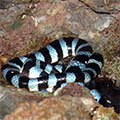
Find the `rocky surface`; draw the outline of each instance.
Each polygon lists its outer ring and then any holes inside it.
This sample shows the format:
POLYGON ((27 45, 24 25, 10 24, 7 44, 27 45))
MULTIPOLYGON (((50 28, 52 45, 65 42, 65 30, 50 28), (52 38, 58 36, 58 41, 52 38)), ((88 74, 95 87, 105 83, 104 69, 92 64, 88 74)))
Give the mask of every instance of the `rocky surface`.
MULTIPOLYGON (((0 3, 0 68, 7 61, 15 57, 20 55, 24 55, 37 50, 52 41, 58 38, 65 36, 71 36, 80 37, 89 41, 95 50, 103 54, 105 59, 104 68, 102 72, 99 77, 99 89, 105 91, 109 98, 114 102, 117 107, 117 112, 120 113, 120 105, 119 101, 117 101, 120 97, 119 93, 120 89, 120 5, 119 0, 80 0, 72 0, 68 1, 54 0, 47 1, 41 0, 20 0, 1 0, 0 3), (112 89, 111 93, 115 93, 117 91, 115 99, 114 99, 114 94, 110 96, 110 92, 107 92, 112 89), (105 80, 109 81, 104 84, 105 80), (107 86, 115 86, 111 88, 107 86), (103 84, 100 84, 101 81, 103 84)), ((5 119, 17 119, 17 117, 26 119, 31 118, 40 118, 61 119, 84 119, 85 115, 88 120, 104 119, 103 118, 114 120, 120 119, 120 117, 115 113, 113 108, 106 108, 101 105, 96 103, 89 93, 89 91, 86 96, 86 88, 82 88, 75 85, 72 87, 65 88, 57 97, 52 97, 51 94, 43 93, 40 92, 36 93, 30 93, 24 90, 14 88, 9 85, 4 80, 1 71, 0 74, 0 119, 5 117, 5 119), (89 99, 92 103, 92 107, 88 108, 91 104, 87 104, 89 99), (86 102, 86 105, 82 101, 83 97, 86 102), (11 115, 6 115, 12 113, 10 112, 15 111, 11 115), (23 115, 23 113, 26 109, 26 111, 23 115), (64 94, 64 96, 60 96, 64 94), (16 107, 17 109, 15 112, 16 107)))
MULTIPOLYGON (((40 92, 38 94, 37 92, 34 94, 24 90, 13 88, 15 87, 8 87, 8 88, 0 86, 0 119, 4 118, 4 116, 11 113, 12 112, 17 108, 20 103, 28 102, 32 102, 36 101, 34 102, 39 102, 43 100, 43 96, 47 96, 46 97, 48 96, 47 92, 46 95, 44 92, 44 94, 40 92)), ((51 96, 50 93, 49 96, 51 96)))
POLYGON ((79 0, 81 1, 86 5, 90 7, 94 12, 101 13, 109 13, 107 14, 112 13, 119 13, 120 11, 120 1, 118 0, 89 0, 91 1, 87 0, 79 0))
POLYGON ((16 111, 11 114, 12 115, 7 115, 4 120, 12 120, 19 119, 26 120, 30 119, 35 120, 73 120, 81 120, 79 119, 86 120, 90 120, 103 119, 105 115, 106 119, 111 119, 118 120, 117 114, 114 112, 113 108, 105 108, 101 106, 99 106, 90 94, 88 89, 86 88, 81 87, 75 83, 67 86, 65 87, 69 88, 65 90, 63 88, 62 92, 63 93, 56 97, 51 97, 45 98, 41 101, 40 102, 32 101, 25 102, 20 104, 16 111), (78 91, 76 92, 76 88, 80 91, 80 94, 78 96, 78 91), (75 92, 77 93, 76 94, 69 94, 72 92, 73 93, 73 90, 75 92), (72 88, 72 90, 70 90, 71 86, 72 88))
POLYGON ((6 9, 0 9, 0 14, 1 18, 0 25, 0 40, 1 38, 0 44, 2 44, 1 48, 0 46, 0 51, 1 55, 6 55, 4 56, 10 55, 7 57, 13 57, 16 55, 20 55, 27 54, 29 49, 29 53, 30 52, 34 51, 29 48, 35 48, 37 44, 37 48, 35 50, 41 47, 50 42, 51 41, 45 39, 50 38, 53 40, 60 37, 64 36, 68 36, 71 34, 74 36, 78 36, 83 38, 87 40, 91 40, 94 42, 97 38, 99 42, 100 41, 102 41, 98 39, 103 39, 101 34, 99 34, 99 32, 108 27, 111 23, 115 21, 115 19, 109 15, 105 14, 105 15, 101 14, 99 15, 95 13, 90 9, 87 7, 82 3, 78 1, 74 1, 74 0, 70 2, 64 1, 59 1, 55 2, 51 1, 47 2, 43 1, 37 2, 31 2, 26 4, 22 3, 17 4, 13 3, 14 5, 6 9))

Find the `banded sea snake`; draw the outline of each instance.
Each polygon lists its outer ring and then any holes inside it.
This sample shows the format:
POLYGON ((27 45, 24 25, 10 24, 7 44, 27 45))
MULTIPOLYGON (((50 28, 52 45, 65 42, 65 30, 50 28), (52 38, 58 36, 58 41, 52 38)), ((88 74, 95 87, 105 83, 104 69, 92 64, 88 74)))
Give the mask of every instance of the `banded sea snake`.
MULTIPOLYGON (((22 88, 26 88, 30 91, 40 91, 44 89, 45 89, 50 92, 52 92, 58 88, 68 83, 77 82, 83 85, 83 86, 90 82, 92 80, 94 80, 101 71, 103 64, 103 58, 101 54, 94 52, 93 54, 92 48, 87 41, 84 40, 79 38, 69 37, 64 37, 66 38, 61 38, 50 43, 43 48, 36 52, 32 53, 28 55, 22 56, 17 57, 7 62, 2 68, 3 75, 7 81, 8 81, 13 85, 16 87, 22 88), (57 64, 57 62, 64 58, 69 57, 69 56, 73 56, 72 60, 69 63, 66 67, 60 64, 57 64)), ((99 92, 98 94, 96 90, 91 90, 91 93, 97 96, 95 96, 98 102, 100 98, 99 92)))

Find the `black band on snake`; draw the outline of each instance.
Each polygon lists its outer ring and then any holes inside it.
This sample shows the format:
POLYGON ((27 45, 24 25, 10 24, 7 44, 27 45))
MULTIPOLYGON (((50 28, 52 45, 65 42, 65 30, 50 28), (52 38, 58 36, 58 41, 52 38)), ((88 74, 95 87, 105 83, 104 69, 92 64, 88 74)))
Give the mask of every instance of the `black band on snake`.
POLYGON ((56 89, 62 86, 63 84, 68 83, 76 82, 81 83, 84 85, 92 80, 94 80, 101 71, 103 64, 103 58, 101 54, 94 52, 93 54, 92 47, 87 43, 89 42, 79 38, 70 37, 66 38, 61 38, 52 42, 43 48, 36 52, 32 53, 28 55, 17 57, 9 61, 3 66, 2 71, 4 76, 10 83, 16 87, 22 88, 26 88, 30 91, 39 91, 45 89, 50 92, 52 92, 56 89), (72 60, 69 63, 66 67, 60 64, 57 64, 60 60, 69 56, 73 56, 72 60))

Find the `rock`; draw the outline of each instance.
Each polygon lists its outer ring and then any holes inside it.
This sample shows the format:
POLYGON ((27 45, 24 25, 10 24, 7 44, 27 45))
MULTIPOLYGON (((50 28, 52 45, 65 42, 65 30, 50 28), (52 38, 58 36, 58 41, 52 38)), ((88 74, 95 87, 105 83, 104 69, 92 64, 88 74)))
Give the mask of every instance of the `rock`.
MULTIPOLYGON (((120 56, 119 52, 120 44, 119 42, 120 38, 120 19, 119 10, 120 6, 119 1, 115 0, 115 1, 110 0, 106 2, 102 0, 93 0, 89 1, 85 0, 77 1, 79 0, 63 1, 59 0, 55 1, 51 0, 50 1, 38 0, 30 1, 32 0, 1 0, 0 3, 0 63, 0 67, 7 61, 14 57, 27 54, 37 50, 42 47, 54 40, 58 38, 68 36, 72 36, 79 37, 85 39, 90 42, 94 50, 103 54, 105 59, 104 66, 102 73, 103 76, 107 77, 113 81, 119 81, 120 77, 120 62, 119 64, 120 56)), ((47 113, 49 118, 52 119, 52 114, 54 119, 58 119, 62 117, 71 119, 76 118, 74 119, 84 118, 84 114, 86 119, 91 119, 95 110, 94 109, 97 105, 97 109, 98 114, 93 118, 99 118, 99 106, 88 93, 83 100, 88 101, 88 100, 92 101, 94 107, 92 111, 86 108, 82 102, 83 88, 76 86, 78 85, 71 86, 67 86, 60 92, 65 95, 60 97, 61 93, 58 97, 45 98, 43 97, 39 96, 39 92, 34 94, 22 90, 18 92, 16 88, 6 88, 9 86, 1 87, 4 84, 2 84, 3 79, 0 79, 0 90, 2 88, 0 92, 1 96, 0 108, 1 118, 3 118, 6 114, 10 113, 17 108, 17 110, 10 116, 6 116, 6 119, 10 117, 10 119, 23 116, 25 118, 32 117, 30 112, 34 112, 32 108, 35 108, 37 112, 37 118, 41 117, 47 119, 44 114, 47 113), (51 104, 52 108, 52 112, 54 112, 54 105, 57 113, 53 115, 49 110, 50 102, 55 104, 51 104), (17 107, 18 103, 22 103, 18 109, 17 107), (24 110, 27 110, 24 116, 23 112, 24 110), (57 102, 63 103, 60 106, 57 102), (5 110, 10 107, 9 111, 5 110), (42 113, 38 116, 39 111, 42 113), (12 100, 7 99, 12 97, 12 100), (65 115, 62 110, 65 110, 65 115), (32 102, 30 105, 30 99, 32 102), (39 102, 43 100, 43 103, 39 102), (58 107, 61 107, 60 111, 58 107), (40 106, 41 108, 37 107, 40 106), (82 109, 81 111, 80 106, 82 109)), ((114 112, 110 113, 111 118, 114 118, 114 112)), ((36 119, 36 112, 32 114, 36 119)), ((116 82, 119 88, 119 82, 116 82)), ((106 115, 104 110, 102 114, 106 115)), ((43 96, 47 96, 44 92, 43 96)), ((0 73, 1 78, 3 78, 1 74, 0 73)), ((107 119, 109 116, 107 113, 107 119)), ((106 111, 108 108, 105 108, 106 111)))
POLYGON ((39 93, 39 97, 37 97, 38 95, 35 95, 32 93, 25 91, 16 90, 16 88, 12 88, 11 86, 11 88, 7 88, 0 86, 0 119, 3 119, 6 115, 11 113, 12 112, 17 108, 18 104, 22 103, 26 101, 29 102, 34 101, 38 102, 42 100, 44 98, 40 97, 40 93, 39 93))
POLYGON ((2 119, 5 115, 11 113, 14 109, 15 111, 16 105, 16 100, 17 102, 18 98, 13 97, 10 92, 5 89, 5 88, 0 86, 0 119, 2 119))
MULTIPOLYGON (((63 89, 59 94, 59 96, 54 97, 50 96, 46 98, 40 99, 38 97, 35 99, 34 100, 35 96, 31 96, 30 94, 26 95, 28 99, 26 99, 25 97, 24 102, 19 100, 20 101, 17 109, 9 115, 6 115, 4 119, 5 120, 11 120, 20 119, 25 120, 29 119, 42 120, 57 120, 61 119, 72 120, 77 120, 81 119, 83 120, 85 119, 90 120, 103 119, 103 117, 109 119, 113 119, 118 120, 118 116, 117 115, 114 111, 113 108, 105 108, 97 103, 93 98, 94 97, 90 94, 88 89, 84 87, 82 87, 76 83, 71 83, 73 84, 69 84, 65 87, 63 89), (77 89, 78 90, 77 93, 75 90, 77 89), (71 94, 72 91, 73 93, 71 94), (74 90, 75 92, 73 92, 74 90), (80 91, 80 95, 79 93, 80 91), (32 98, 34 99, 31 99, 32 98)), ((25 92, 21 95, 22 97, 20 98, 24 98, 25 96, 25 92)), ((18 93, 19 95, 21 94, 19 93, 18 93)))
POLYGON ((108 120, 119 120, 119 115, 118 117, 116 113, 115 113, 113 108, 105 108, 102 106, 100 106, 98 110, 97 108, 94 112, 94 115, 92 119, 93 120, 97 120, 98 119, 103 120, 101 119, 108 120))
POLYGON ((104 45, 105 38, 99 32, 103 31, 106 28, 113 22, 114 22, 114 18, 106 14, 100 15, 102 14, 97 14, 87 7, 82 3, 78 1, 70 1, 72 2, 64 1, 50 2, 41 1, 27 2, 21 1, 21 2, 14 5, 15 6, 8 7, 8 9, 0 9, 1 18, 0 25, 0 40, 1 38, 0 44, 3 44, 0 48, 0 53, 2 53, 0 56, 5 54, 8 58, 25 54, 35 51, 52 41, 64 35, 65 36, 71 34, 71 33, 75 35, 95 43, 99 36, 99 42, 102 41, 104 45), (51 35, 52 40, 48 39, 45 38, 50 37, 51 35), (34 48, 37 46, 39 48, 34 48), (55 36, 54 38, 52 37, 55 36))
POLYGON ((74 119, 75 120, 80 119, 84 119, 91 120, 91 115, 90 115, 92 110, 93 110, 95 106, 94 105, 94 101, 91 99, 86 99, 89 101, 87 105, 88 108, 89 104, 91 107, 87 110, 84 105, 84 102, 85 98, 80 98, 68 96, 61 96, 63 97, 59 97, 47 98, 45 99, 41 102, 37 104, 35 103, 28 104, 28 103, 21 104, 17 110, 12 114, 5 117, 5 120, 9 120, 20 119, 26 120, 27 119, 43 120, 54 120, 65 119, 70 120, 74 119), (23 115, 23 111, 25 111, 24 113, 23 115))
POLYGON ((79 0, 81 1, 88 6, 93 10, 98 13, 116 13, 120 12, 120 1, 118 0, 113 0, 115 1, 111 0, 105 0, 107 1, 101 0, 89 0, 91 1, 87 0, 79 0))

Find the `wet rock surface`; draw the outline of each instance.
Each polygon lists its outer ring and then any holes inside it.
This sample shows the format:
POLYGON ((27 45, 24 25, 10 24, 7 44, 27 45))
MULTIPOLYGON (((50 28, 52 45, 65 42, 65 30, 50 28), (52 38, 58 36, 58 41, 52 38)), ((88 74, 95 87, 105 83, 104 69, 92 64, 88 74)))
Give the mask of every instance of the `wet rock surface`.
POLYGON ((50 1, 28 0, 1 0, 0 3, 0 69, 1 69, 2 64, 14 57, 27 54, 37 50, 52 41, 58 38, 67 36, 71 36, 80 37, 87 40, 93 46, 94 50, 103 54, 105 60, 104 64, 104 68, 98 80, 96 80, 96 86, 100 92, 105 94, 104 96, 108 102, 104 104, 102 103, 105 107, 95 102, 95 101, 88 91, 86 95, 86 88, 78 87, 75 83, 74 85, 65 87, 58 95, 57 97, 52 97, 51 94, 42 93, 33 93, 12 87, 3 79, 2 73, 0 73, 0 119, 5 118, 6 119, 17 119, 17 117, 26 119, 31 118, 57 119, 87 119, 89 120, 104 119, 104 118, 114 120, 120 119, 120 117, 114 112, 114 108, 117 113, 120 113, 120 48, 120 5, 119 0, 104 0, 89 0, 91 1, 83 0, 79 0, 63 1, 59 0, 55 1, 51 0, 50 1), (93 106, 89 108, 88 100, 90 100, 93 106), (86 105, 82 102, 82 98, 84 98, 86 105), (11 115, 6 115, 12 113, 11 115))

